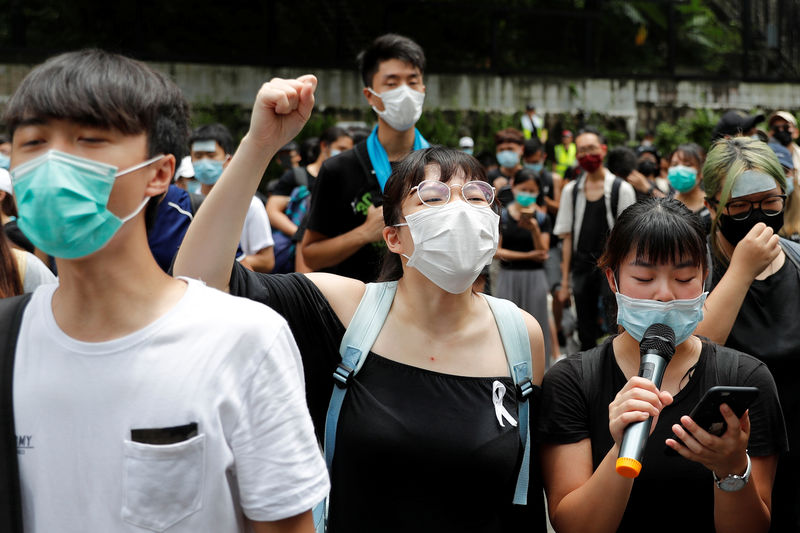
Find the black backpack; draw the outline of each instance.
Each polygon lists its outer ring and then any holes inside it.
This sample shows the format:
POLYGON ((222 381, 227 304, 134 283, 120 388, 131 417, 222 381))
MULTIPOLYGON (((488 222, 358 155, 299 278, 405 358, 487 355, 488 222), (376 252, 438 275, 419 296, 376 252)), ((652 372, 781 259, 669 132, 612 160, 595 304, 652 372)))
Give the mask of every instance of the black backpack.
POLYGON ((0 353, 2 357, 0 364, 0 442, 0 455, 3 459, 0 463, 0 531, 11 533, 23 533, 21 498, 14 418, 13 399, 13 384, 14 362, 18 335, 24 310, 29 302, 31 293, 19 296, 0 299, 0 353))
MULTIPOLYGON (((610 204, 614 219, 616 219, 618 215, 619 190, 623 181, 621 178, 615 176, 611 191, 610 200, 610 204)), ((585 180, 585 174, 577 179, 572 190, 572 202, 573 224, 573 236, 575 232, 575 221, 576 223, 575 211, 578 194, 578 190, 581 180, 585 180)))

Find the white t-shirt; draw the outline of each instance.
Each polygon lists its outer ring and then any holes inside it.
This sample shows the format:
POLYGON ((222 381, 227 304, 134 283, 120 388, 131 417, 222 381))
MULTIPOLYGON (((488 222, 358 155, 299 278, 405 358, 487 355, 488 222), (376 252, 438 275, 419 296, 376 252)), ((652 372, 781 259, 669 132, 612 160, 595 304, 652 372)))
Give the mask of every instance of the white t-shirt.
POLYGON ((259 198, 254 196, 248 209, 242 231, 240 242, 240 246, 245 255, 254 255, 263 249, 274 245, 271 228, 264 203, 259 198))
POLYGON ((38 288, 24 313, 17 351, 14 378, 14 408, 25 528, 26 532, 137 532, 150 531, 189 532, 244 532, 243 514, 255 521, 271 521, 293 516, 309 509, 326 496, 330 485, 306 405, 301 363, 296 345, 285 320, 265 306, 214 290, 189 279, 185 296, 166 314, 139 331, 119 339, 96 343, 79 342, 66 335, 56 324, 50 305, 56 284, 38 288), (154 444, 153 437, 132 439, 132 430, 153 429, 150 433, 167 434, 163 429, 197 424, 196 437, 186 428, 166 444, 154 444))

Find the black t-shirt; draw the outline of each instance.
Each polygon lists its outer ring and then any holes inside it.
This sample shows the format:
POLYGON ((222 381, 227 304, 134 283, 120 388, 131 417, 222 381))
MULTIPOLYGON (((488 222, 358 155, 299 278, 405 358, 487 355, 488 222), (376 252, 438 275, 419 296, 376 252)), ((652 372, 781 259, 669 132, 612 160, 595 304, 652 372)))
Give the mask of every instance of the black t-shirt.
POLYGON ((286 196, 291 196, 292 191, 298 186, 302 184, 298 182, 297 172, 305 173, 306 183, 310 191, 311 191, 316 179, 308 173, 305 167, 298 167, 297 171, 293 168, 286 171, 279 179, 272 193, 273 195, 286 196))
MULTIPOLYGON (((330 238, 338 236, 354 229, 364 223, 370 205, 382 205, 382 191, 372 168, 366 146, 366 140, 357 144, 354 148, 327 160, 322 164, 315 186, 308 215, 307 229, 320 233, 330 238)), ((362 247, 354 254, 335 266, 323 270, 367 282, 374 281, 378 275, 381 262, 386 250, 385 242, 380 240, 362 247)))
POLYGON ((605 197, 602 197, 594 201, 586 201, 580 234, 574 256, 573 265, 578 266, 578 263, 583 263, 588 265, 593 269, 598 259, 602 254, 609 231, 606 214, 605 197))
MULTIPOLYGON (((797 333, 797 325, 800 318, 800 272, 787 256, 783 265, 778 271, 763 280, 755 280, 751 283, 725 345, 750 354, 767 364, 775 379, 783 402, 788 411, 789 396, 797 397, 797 381, 800 374, 800 337, 797 333), (783 396, 784 392, 788 393, 787 398, 783 396)), ((715 286, 724 273, 723 267, 713 258, 714 270, 713 281, 715 286)))
MULTIPOLYGON (((437 531, 501 532, 524 526, 525 531, 545 532, 541 482, 534 460, 528 497, 533 504, 523 508, 511 504, 522 452, 519 430, 507 423, 500 428, 492 399, 493 382, 497 379, 507 387, 502 405, 517 420, 516 390, 510 377, 482 378, 447 375, 399 363, 371 353, 351 384, 340 413, 333 467, 329 532, 379 532, 437 531)), ((230 283, 230 293, 267 304, 285 317, 298 344, 303 363, 307 400, 318 438, 323 439, 326 413, 333 385, 332 373, 340 360, 339 347, 345 329, 323 295, 309 279, 301 274, 271 275, 255 273, 235 264, 230 283)), ((538 415, 539 387, 531 398, 531 420, 538 415)))
MULTIPOLYGON (((772 531, 800 531, 800 486, 797 482, 800 470, 800 418, 797 414, 800 410, 800 389, 798 383, 800 372, 800 336, 797 329, 800 312, 800 272, 787 255, 783 266, 776 272, 764 280, 755 280, 751 283, 726 342, 726 346, 752 354, 767 365, 775 379, 782 407, 787 415, 786 424, 791 450, 779 460, 773 495, 773 518, 772 531)), ((713 284, 718 283, 725 270, 714 256, 713 284)))
MULTIPOLYGON (((501 221, 502 247, 509 250, 525 252, 530 251, 534 249, 533 238, 530 230, 519 227, 518 221, 513 218, 506 208, 501 213, 501 221)), ((517 261, 501 261, 502 268, 514 270, 535 270, 544 268, 544 262, 529 260, 519 260, 517 261)), ((539 224, 541 233, 552 233, 552 225, 548 216, 537 212, 537 221, 539 224)))
MULTIPOLYGON (((676 455, 665 455, 666 439, 672 436, 671 428, 684 415, 688 414, 708 388, 717 385, 754 386, 759 388, 759 396, 750 408, 751 433, 747 451, 752 457, 776 455, 788 448, 781 409, 773 379, 765 365, 753 357, 739 353, 735 383, 728 378, 731 365, 717 364, 725 357, 729 362, 734 351, 704 341, 698 364, 686 386, 675 396, 673 404, 664 408, 646 446, 641 474, 635 480, 619 532, 661 531, 670 532, 680 531, 713 532, 713 484, 711 472, 700 464, 676 455)), ((555 364, 544 376, 542 410, 539 420, 539 437, 544 444, 574 444, 587 438, 591 440, 593 470, 597 468, 613 445, 609 424, 608 406, 627 381, 616 362, 612 343, 608 341, 596 349, 569 356, 555 364), (590 384, 584 382, 582 357, 601 358, 590 384)))
POLYGON ((497 178, 502 177, 507 179, 510 183, 513 179, 513 175, 507 175, 503 173, 500 167, 498 167, 488 172, 487 176, 487 180, 489 184, 495 186, 494 182, 497 178))

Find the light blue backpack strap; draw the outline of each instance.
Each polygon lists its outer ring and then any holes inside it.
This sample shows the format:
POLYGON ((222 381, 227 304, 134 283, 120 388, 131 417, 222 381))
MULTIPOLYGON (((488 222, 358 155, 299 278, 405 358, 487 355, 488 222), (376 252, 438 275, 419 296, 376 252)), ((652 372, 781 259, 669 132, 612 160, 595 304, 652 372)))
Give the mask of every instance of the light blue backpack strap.
POLYGON ((527 327, 518 307, 510 301, 484 295, 488 302, 492 311, 499 330, 505 351, 511 375, 517 389, 519 425, 520 436, 524 443, 523 458, 516 485, 513 504, 526 505, 529 480, 531 447, 529 422, 530 414, 528 397, 533 391, 530 343, 527 327))
MULTIPOLYGON (((327 413, 324 440, 324 448, 326 464, 331 473, 339 415, 347 389, 353 377, 362 367, 368 353, 382 328, 394 298, 397 282, 367 283, 365 292, 343 337, 340 347, 341 361, 333 373, 334 385, 327 413)), ((315 524, 319 532, 324 531, 325 500, 314 508, 315 524)))
POLYGON ((316 533, 325 533, 326 525, 325 516, 326 518, 326 508, 327 498, 326 498, 313 507, 312 512, 313 519, 316 533))

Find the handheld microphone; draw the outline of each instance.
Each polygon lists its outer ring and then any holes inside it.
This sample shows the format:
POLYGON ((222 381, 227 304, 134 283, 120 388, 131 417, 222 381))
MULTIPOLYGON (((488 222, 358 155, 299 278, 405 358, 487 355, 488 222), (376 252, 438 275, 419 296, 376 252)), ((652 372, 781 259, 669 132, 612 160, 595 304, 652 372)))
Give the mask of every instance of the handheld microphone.
MULTIPOLYGON (((640 352, 641 360, 638 376, 646 378, 653 382, 657 388, 660 388, 666 366, 670 361, 675 351, 675 338, 674 331, 669 326, 658 323, 648 327, 644 334, 640 343, 640 352)), ((639 474, 642 467, 641 463, 652 422, 652 416, 646 420, 633 423, 625 428, 619 455, 616 461, 616 472, 625 477, 636 478, 639 474)))

